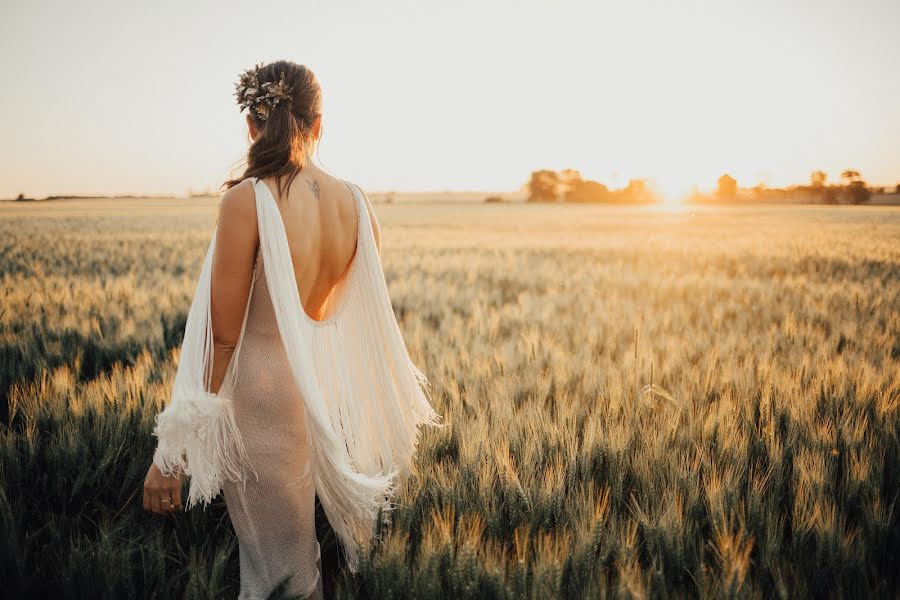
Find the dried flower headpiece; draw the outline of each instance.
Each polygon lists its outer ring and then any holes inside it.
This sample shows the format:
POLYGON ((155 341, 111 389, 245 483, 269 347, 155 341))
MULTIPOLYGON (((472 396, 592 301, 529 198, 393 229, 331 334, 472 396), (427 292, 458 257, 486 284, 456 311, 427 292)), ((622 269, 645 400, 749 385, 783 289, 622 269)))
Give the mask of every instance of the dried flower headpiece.
POLYGON ((281 101, 291 101, 291 87, 286 83, 284 71, 280 75, 280 79, 276 82, 259 83, 258 72, 264 65, 258 64, 240 75, 239 81, 235 85, 235 96, 241 109, 252 108, 261 120, 266 120, 271 112, 281 101))

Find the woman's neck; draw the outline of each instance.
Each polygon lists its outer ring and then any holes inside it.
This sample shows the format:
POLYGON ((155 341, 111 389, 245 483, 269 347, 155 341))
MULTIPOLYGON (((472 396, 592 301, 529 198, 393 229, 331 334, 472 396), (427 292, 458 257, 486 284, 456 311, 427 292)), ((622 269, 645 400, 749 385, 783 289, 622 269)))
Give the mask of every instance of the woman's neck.
POLYGON ((313 167, 318 168, 313 158, 315 153, 317 149, 317 143, 309 144, 308 148, 304 148, 304 166, 308 165, 313 167))

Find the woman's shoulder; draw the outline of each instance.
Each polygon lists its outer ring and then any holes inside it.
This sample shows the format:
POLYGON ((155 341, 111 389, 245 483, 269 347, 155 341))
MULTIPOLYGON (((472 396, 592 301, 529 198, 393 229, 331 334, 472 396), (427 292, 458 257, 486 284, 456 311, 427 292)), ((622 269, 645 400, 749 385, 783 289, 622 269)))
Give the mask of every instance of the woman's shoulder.
POLYGON ((248 178, 228 189, 221 198, 219 208, 220 218, 227 217, 231 220, 254 222, 256 221, 256 203, 254 181, 252 178, 248 178))

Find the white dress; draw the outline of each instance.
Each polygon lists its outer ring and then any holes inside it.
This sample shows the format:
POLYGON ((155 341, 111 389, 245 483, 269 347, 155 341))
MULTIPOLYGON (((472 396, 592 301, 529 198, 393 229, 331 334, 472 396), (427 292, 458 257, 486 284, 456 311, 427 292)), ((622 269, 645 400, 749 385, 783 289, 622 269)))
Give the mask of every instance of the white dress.
POLYGON ((186 507, 208 502, 222 490, 239 543, 242 600, 265 598, 282 579, 288 578, 287 592, 321 597, 320 547, 316 539, 314 502, 317 495, 340 542, 351 570, 357 569, 359 554, 370 540, 378 510, 390 511, 390 499, 400 480, 410 473, 421 424, 440 425, 440 417, 428 402, 428 381, 410 360, 392 309, 362 190, 348 182, 359 214, 357 249, 348 272, 326 302, 324 320, 312 320, 302 307, 280 210, 266 183, 254 178, 260 239, 249 300, 240 338, 218 394, 207 392, 212 342, 210 311, 210 271, 216 240, 213 234, 188 318, 170 404, 158 415, 154 432, 159 441, 153 460, 166 475, 179 468, 192 477, 186 507))

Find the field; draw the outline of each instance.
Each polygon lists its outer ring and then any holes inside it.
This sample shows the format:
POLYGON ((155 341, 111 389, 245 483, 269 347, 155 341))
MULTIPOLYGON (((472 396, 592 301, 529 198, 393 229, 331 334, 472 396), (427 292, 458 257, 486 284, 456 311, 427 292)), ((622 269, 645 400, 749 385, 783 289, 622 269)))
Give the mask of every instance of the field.
MULTIPOLYGON (((900 591, 900 209, 894 207, 754 207, 665 211, 572 205, 376 204, 383 231, 383 259, 394 306, 413 359, 432 380, 434 406, 452 426, 424 433, 416 474, 398 496, 393 522, 380 530, 380 542, 355 576, 342 571, 335 543, 321 512, 319 521, 327 595, 344 598, 896 597, 900 591)), ((215 218, 215 199, 0 203, 0 410, 0 492, 0 577, 6 597, 237 597, 237 544, 222 501, 166 520, 143 512, 140 491, 153 449, 152 419, 167 400, 188 305, 215 218)))

